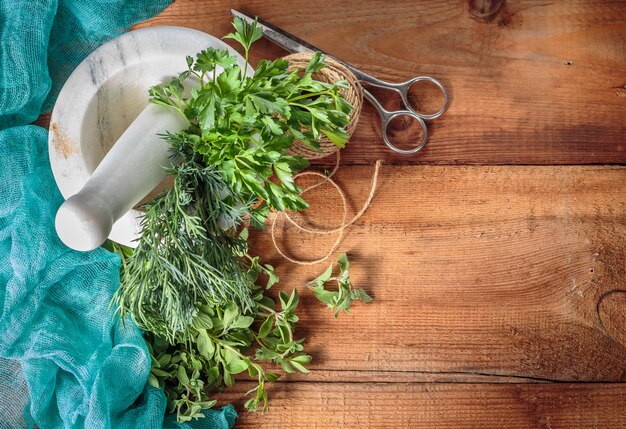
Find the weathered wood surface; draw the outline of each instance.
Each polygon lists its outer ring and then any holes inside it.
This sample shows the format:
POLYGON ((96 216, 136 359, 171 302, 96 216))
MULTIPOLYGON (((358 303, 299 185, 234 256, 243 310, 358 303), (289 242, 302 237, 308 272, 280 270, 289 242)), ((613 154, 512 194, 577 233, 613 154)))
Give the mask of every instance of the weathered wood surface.
MULTIPOLYGON (((626 426, 626 214, 626 167, 500 167, 384 166, 378 192, 371 209, 350 230, 341 248, 352 254, 354 282, 376 297, 372 304, 354 304, 353 314, 335 318, 301 286, 324 267, 296 267, 280 259, 266 234, 257 234, 255 251, 276 265, 286 288, 301 287, 300 332, 314 358, 309 375, 289 375, 271 389, 271 410, 265 416, 242 414, 241 427, 401 427, 614 428, 626 426)), ((279 222, 278 241, 295 256, 320 256, 333 239, 309 237, 279 222)), ((358 209, 368 191, 371 167, 353 166, 340 169, 337 179, 349 193, 352 213, 358 209)), ((336 223, 341 214, 337 197, 321 188, 307 198, 313 203, 306 220, 318 226, 336 223)), ((221 397, 239 404, 248 385, 242 380, 236 389, 221 397)))
MULTIPOLYGON (((263 417, 243 412, 236 425, 240 428, 370 428, 411 429, 459 428, 490 429, 573 429, 626 428, 626 385, 622 384, 448 384, 354 383, 350 384, 324 383, 278 383, 271 387, 273 406, 263 417)), ((240 395, 252 385, 241 383, 234 392, 225 395, 224 400, 235 401, 235 405, 241 405, 240 395)))
MULTIPOLYGON (((382 378, 372 375, 371 381, 384 381, 385 372, 407 371, 406 378, 420 381, 418 375, 461 376, 503 376, 562 381, 626 381, 626 278, 625 274, 626 254, 626 167, 455 167, 415 166, 411 167, 383 167, 379 188, 371 209, 350 229, 341 249, 352 254, 354 282, 376 297, 369 305, 354 304, 353 314, 335 318, 307 291, 301 289, 301 330, 315 359, 311 368, 323 370, 382 372, 382 378)), ((278 256, 267 233, 258 234, 255 252, 276 265, 286 287, 301 286, 326 267, 295 267, 278 256)), ((277 229, 279 243, 296 257, 320 257, 333 241, 332 237, 312 237, 290 227, 277 229)), ((308 218, 317 225, 330 225, 340 220, 339 198, 328 189, 319 188, 308 197, 312 205, 308 218)), ((372 168, 364 166, 341 169, 337 178, 351 196, 351 205, 358 209, 367 194, 372 168)), ((307 379, 333 380, 313 373, 307 379)))
MULTIPOLYGON (((392 1, 298 1, 263 0, 241 1, 178 0, 163 13, 144 25, 180 25, 195 28, 220 37, 230 31, 230 7, 257 14, 369 73, 390 81, 401 81, 417 75, 431 75, 441 80, 451 93, 449 112, 429 126, 431 137, 425 149, 415 156, 394 155, 381 143, 378 119, 374 110, 367 104, 350 146, 344 153, 347 163, 370 163, 379 158, 397 163, 488 164, 553 164, 626 163, 626 1, 508 1, 504 0, 392 1)), ((284 51, 264 40, 253 47, 253 60, 283 56, 284 51)), ((433 106, 432 96, 419 100, 427 106, 433 106)), ((386 106, 395 107, 395 99, 387 97, 386 106)))
MULTIPOLYGON (((229 32, 230 7, 255 13, 376 76, 397 82, 421 73, 438 77, 451 92, 450 111, 429 126, 431 135, 427 148, 414 157, 395 156, 381 144, 376 113, 367 105, 349 148, 345 150, 338 178, 350 196, 351 212, 357 211, 368 192, 372 166, 355 166, 385 159, 380 186, 372 207, 350 230, 340 249, 351 253, 353 280, 376 298, 370 305, 354 305, 353 315, 334 318, 302 285, 326 267, 297 267, 279 258, 266 233, 255 235, 255 251, 277 267, 284 288, 301 287, 300 334, 307 338, 307 347, 314 358, 309 375, 287 376, 271 388, 271 410, 265 416, 242 413, 239 427, 325 427, 626 428, 626 168, 606 166, 391 166, 387 164, 625 164, 626 156, 626 1, 367 1, 354 2, 178 0, 161 15, 143 25, 183 25, 221 36, 229 32)), ((313 258, 322 254, 333 238, 315 238, 279 226, 278 242, 293 255, 313 258)), ((338 198, 321 188, 306 197, 312 206, 307 218, 319 226, 338 222, 341 215, 338 198)), ((265 40, 253 49, 253 61, 286 53, 265 40)), ((220 398, 242 408, 241 394, 251 386, 242 380, 220 398)), ((434 98, 427 94, 419 101, 432 107, 434 98)))

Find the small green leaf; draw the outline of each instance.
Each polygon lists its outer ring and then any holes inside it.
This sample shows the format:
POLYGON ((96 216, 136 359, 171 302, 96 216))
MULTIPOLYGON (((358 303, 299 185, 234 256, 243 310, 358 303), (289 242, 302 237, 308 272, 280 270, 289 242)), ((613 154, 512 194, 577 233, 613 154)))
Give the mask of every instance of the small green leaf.
POLYGON ((341 272, 347 271, 349 268, 349 263, 346 252, 345 254, 344 252, 338 259, 337 263, 339 267, 341 272))
POLYGON ((216 49, 215 52, 215 63, 223 68, 228 71, 237 61, 236 57, 231 55, 228 50, 224 49, 216 49))
POLYGON ((337 129, 333 130, 326 128, 322 128, 321 130, 324 135, 339 148, 344 148, 347 141, 349 137, 346 131, 342 128, 337 129))
POLYGON ((247 241, 249 237, 249 229, 247 228, 243 228, 240 233, 239 236, 241 239, 247 241))
POLYGON ((292 358, 291 361, 293 362, 297 362, 304 365, 309 364, 311 361, 311 356, 304 354, 303 354, 292 358))
POLYGON ((365 292, 362 288, 357 288, 359 289, 352 289, 351 291, 351 295, 352 299, 359 300, 360 300, 366 303, 373 301, 373 298, 365 292))
POLYGON ((216 101, 214 97, 211 97, 208 102, 200 112, 198 116, 198 120, 201 129, 203 133, 207 133, 211 131, 215 125, 216 117, 216 101))
POLYGON ((189 383, 189 379, 187 374, 183 365, 179 365, 178 368, 177 373, 177 377, 179 381, 182 385, 188 385, 189 383))
MULTIPOLYGON (((192 357, 191 365, 194 370, 199 370, 203 368, 203 365, 201 361, 194 356, 195 357, 192 357)), ((212 344, 212 343, 213 342, 209 343, 212 344)))
POLYGON ((279 124, 270 116, 263 116, 261 119, 262 123, 266 125, 271 133, 276 134, 274 135, 279 135, 283 134, 283 131, 279 124))
POLYGON ((275 302, 268 296, 266 296, 264 295, 259 301, 259 303, 273 310, 277 309, 276 308, 275 302))
POLYGON ((209 315, 204 312, 200 311, 202 312, 198 312, 192 324, 193 327, 197 329, 211 329, 213 328, 213 324, 212 319, 209 315))
POLYGON ((295 372, 291 366, 285 361, 284 360, 281 364, 282 369, 286 372, 289 373, 293 373, 295 372))
POLYGON ((231 326, 231 328, 235 329, 239 328, 240 329, 245 329, 249 327, 254 322, 254 318, 249 316, 239 316, 234 322, 231 326))
POLYGON ((215 350, 215 346, 213 342, 205 330, 201 330, 198 332, 197 343, 198 353, 207 359, 211 359, 215 350))
POLYGON ((264 272, 268 275, 268 281, 265 288, 268 289, 270 288, 279 281, 279 277, 275 274, 274 267, 268 264, 264 265, 264 272))
POLYGON ((193 374, 192 372, 191 380, 194 381, 198 381, 199 377, 199 369, 194 369, 193 374))
POLYGON ((281 309, 282 307, 283 311, 287 309, 288 307, 289 297, 285 292, 281 290, 279 293, 279 298, 281 305, 281 309))
POLYGON ((171 361, 171 354, 163 354, 159 356, 158 356, 157 360, 158 362, 161 367, 168 365, 171 361))
POLYGON ((311 288, 314 292, 317 299, 327 305, 331 306, 333 301, 337 297, 337 292, 334 292, 325 290, 323 285, 312 287, 311 288))
POLYGON ((273 319, 275 319, 271 316, 268 316, 259 329, 258 337, 261 338, 265 338, 270 332, 273 326, 273 319))
POLYGON ((295 186, 293 177, 291 169, 288 163, 284 162, 279 162, 274 164, 274 169, 278 178, 287 189, 295 190, 295 186))
POLYGON ((290 332, 288 328, 285 324, 278 322, 277 324, 280 334, 283 343, 287 343, 291 341, 290 334, 290 332))
POLYGON ((200 311, 212 317, 216 314, 215 313, 212 307, 208 305, 203 305, 199 307, 200 311))
POLYGON ((236 40, 243 46, 246 51, 248 51, 252 43, 258 40, 262 37, 263 31, 258 25, 256 19, 253 23, 249 24, 244 20, 236 16, 233 21, 233 27, 236 29, 235 33, 231 33, 223 38, 231 38, 236 40))
POLYGON ((154 374, 150 373, 148 381, 150 385, 156 388, 158 388, 160 387, 159 382, 157 378, 154 374))
POLYGON ((271 361, 277 357, 278 353, 265 347, 260 348, 256 350, 255 358, 256 360, 265 361, 271 361))
POLYGON ((333 267, 332 262, 327 269, 327 270, 315 279, 314 278, 314 282, 318 284, 322 284, 329 280, 332 274, 332 269, 333 267))
POLYGON ((299 302, 299 298, 298 293, 296 288, 294 288, 287 303, 287 307, 284 311, 294 311, 297 306, 299 302))
POLYGON ((239 315, 239 310, 237 306, 233 303, 230 303, 226 308, 223 315, 223 324, 225 328, 226 328, 230 327, 232 323, 239 315))
POLYGON ((300 363, 293 360, 290 360, 290 363, 294 368, 303 373, 308 373, 311 372, 307 369, 301 364, 300 363))
POLYGON ((324 67, 324 56, 319 52, 314 52, 305 70, 305 74, 311 74, 317 71, 318 71, 324 67))
POLYGON ((234 379, 232 375, 227 371, 225 370, 224 374, 223 375, 224 382, 227 387, 232 387, 234 384, 234 379))
POLYGON ((254 364, 249 364, 248 367, 248 373, 250 377, 257 377, 259 373, 258 369, 257 368, 254 364))
POLYGON ((207 48, 197 54, 195 63, 194 70, 201 73, 207 73, 213 71, 215 68, 215 49, 211 48, 207 48))
POLYGON ((163 378, 168 378, 172 375, 168 372, 157 368, 152 367, 154 368, 151 368, 151 371, 155 376, 163 378))
POLYGON ((217 78, 218 85, 220 89, 222 95, 227 94, 239 88, 241 82, 239 77, 240 71, 238 67, 234 67, 229 69, 222 72, 217 78))
POLYGON ((274 382, 280 378, 280 374, 270 372, 266 372, 265 375, 265 379, 270 382, 274 382))
POLYGON ((217 400, 213 400, 209 401, 205 401, 199 402, 197 404, 203 408, 201 409, 208 409, 212 408, 217 404, 217 400))
POLYGON ((256 412, 258 409, 259 404, 257 399, 258 398, 254 397, 249 399, 245 402, 244 407, 250 412, 256 412))
POLYGON ((229 373, 234 374, 238 374, 248 369, 248 364, 243 360, 236 358, 237 359, 232 359, 227 362, 226 365, 226 369, 229 373))

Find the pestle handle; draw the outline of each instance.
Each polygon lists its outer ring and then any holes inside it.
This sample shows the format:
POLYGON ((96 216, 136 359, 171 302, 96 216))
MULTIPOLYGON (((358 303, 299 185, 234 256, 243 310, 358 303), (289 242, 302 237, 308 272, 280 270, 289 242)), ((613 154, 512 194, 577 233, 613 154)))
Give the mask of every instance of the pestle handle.
POLYGON ((102 245, 110 234, 113 224, 163 181, 167 174, 164 168, 172 164, 169 154, 169 143, 159 136, 167 131, 175 133, 187 128, 188 124, 186 118, 174 109, 150 103, 139 115, 117 141, 103 159, 81 190, 66 200, 58 210, 55 221, 55 228, 60 239, 70 248, 82 251, 92 250, 102 245))

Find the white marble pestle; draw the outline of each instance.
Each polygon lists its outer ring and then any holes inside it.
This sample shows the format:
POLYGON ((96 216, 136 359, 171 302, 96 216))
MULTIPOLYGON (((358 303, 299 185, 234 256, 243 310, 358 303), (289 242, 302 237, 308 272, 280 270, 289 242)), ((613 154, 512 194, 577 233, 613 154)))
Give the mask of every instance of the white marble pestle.
POLYGON ((132 123, 110 150, 80 191, 65 201, 58 210, 55 222, 57 234, 68 247, 82 251, 92 250, 102 245, 111 232, 113 224, 139 202, 164 180, 166 173, 165 168, 173 164, 169 154, 169 143, 159 136, 167 131, 175 133, 182 130, 188 126, 186 118, 179 112, 167 107, 150 103, 132 123))

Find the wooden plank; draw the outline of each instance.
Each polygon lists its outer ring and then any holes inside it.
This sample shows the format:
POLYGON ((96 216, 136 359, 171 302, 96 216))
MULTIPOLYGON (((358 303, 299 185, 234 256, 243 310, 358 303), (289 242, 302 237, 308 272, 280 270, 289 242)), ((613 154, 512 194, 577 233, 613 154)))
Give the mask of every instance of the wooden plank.
MULTIPOLYGON (((313 356, 312 370, 337 371, 413 372, 466 381, 490 376, 569 381, 626 381, 626 330, 623 323, 626 305, 626 194, 623 187, 626 180, 626 167, 401 167, 383 166, 379 190, 371 208, 350 230, 340 249, 351 253, 353 281, 376 297, 372 304, 355 304, 353 314, 334 317, 301 285, 325 269, 326 264, 303 268, 284 261, 272 246, 268 233, 257 234, 254 252, 277 266, 285 289, 301 287, 300 334, 307 338, 306 346, 313 356)), ((279 221, 277 237, 281 247, 296 257, 321 257, 334 240, 301 233, 279 221)), ((341 215, 337 197, 329 189, 319 188, 306 197, 311 204, 308 219, 316 225, 327 226, 337 222, 341 215)), ((357 210, 367 195, 372 168, 364 166, 342 167, 337 177, 350 196, 352 213, 357 210)))
MULTIPOLYGON (((491 384, 498 383, 548 383, 553 381, 539 378, 502 375, 464 371, 427 371, 395 370, 391 369, 383 370, 333 369, 326 369, 323 362, 316 362, 315 370, 307 374, 298 373, 292 374, 283 374, 281 381, 294 382, 353 383, 477 383, 487 383, 491 384)), ((251 379, 244 373, 236 376, 237 380, 249 381, 251 379)))
POLYGON ((47 112, 42 114, 32 123, 48 130, 50 122, 51 112, 47 112))
MULTIPOLYGON (((329 383, 279 383, 270 387, 270 409, 265 415, 242 412, 236 425, 240 428, 390 428, 486 428, 529 429, 536 428, 565 429, 620 428, 626 427, 626 384, 489 384, 428 384, 366 383, 339 384, 329 383)), ((222 400, 233 401, 240 409, 243 402, 240 398, 251 383, 240 383, 229 393, 222 395, 222 400)))
MULTIPOLYGON (((451 92, 451 104, 448 112, 430 125, 431 140, 420 154, 408 157, 395 155, 381 143, 378 120, 372 108, 366 105, 358 130, 344 154, 345 162, 360 164, 379 159, 397 163, 486 164, 582 164, 601 163, 622 164, 626 162, 626 3, 620 0, 610 1, 468 1, 451 0, 438 2, 408 0, 360 1, 357 8, 352 2, 320 1, 312 7, 310 1, 253 0, 247 1, 178 0, 159 16, 142 25, 179 25, 196 28, 219 37, 229 32, 229 8, 241 8, 269 20, 364 70, 384 79, 399 81, 418 75, 431 75, 440 79, 451 92)), ((285 52, 263 40, 253 50, 253 60, 282 56, 285 52)), ((406 137, 412 135, 410 124, 396 124, 395 132, 406 137)), ((434 96, 428 90, 420 100, 422 105, 433 106, 434 96)), ((386 107, 395 106, 396 101, 388 98, 385 102, 386 107)))

